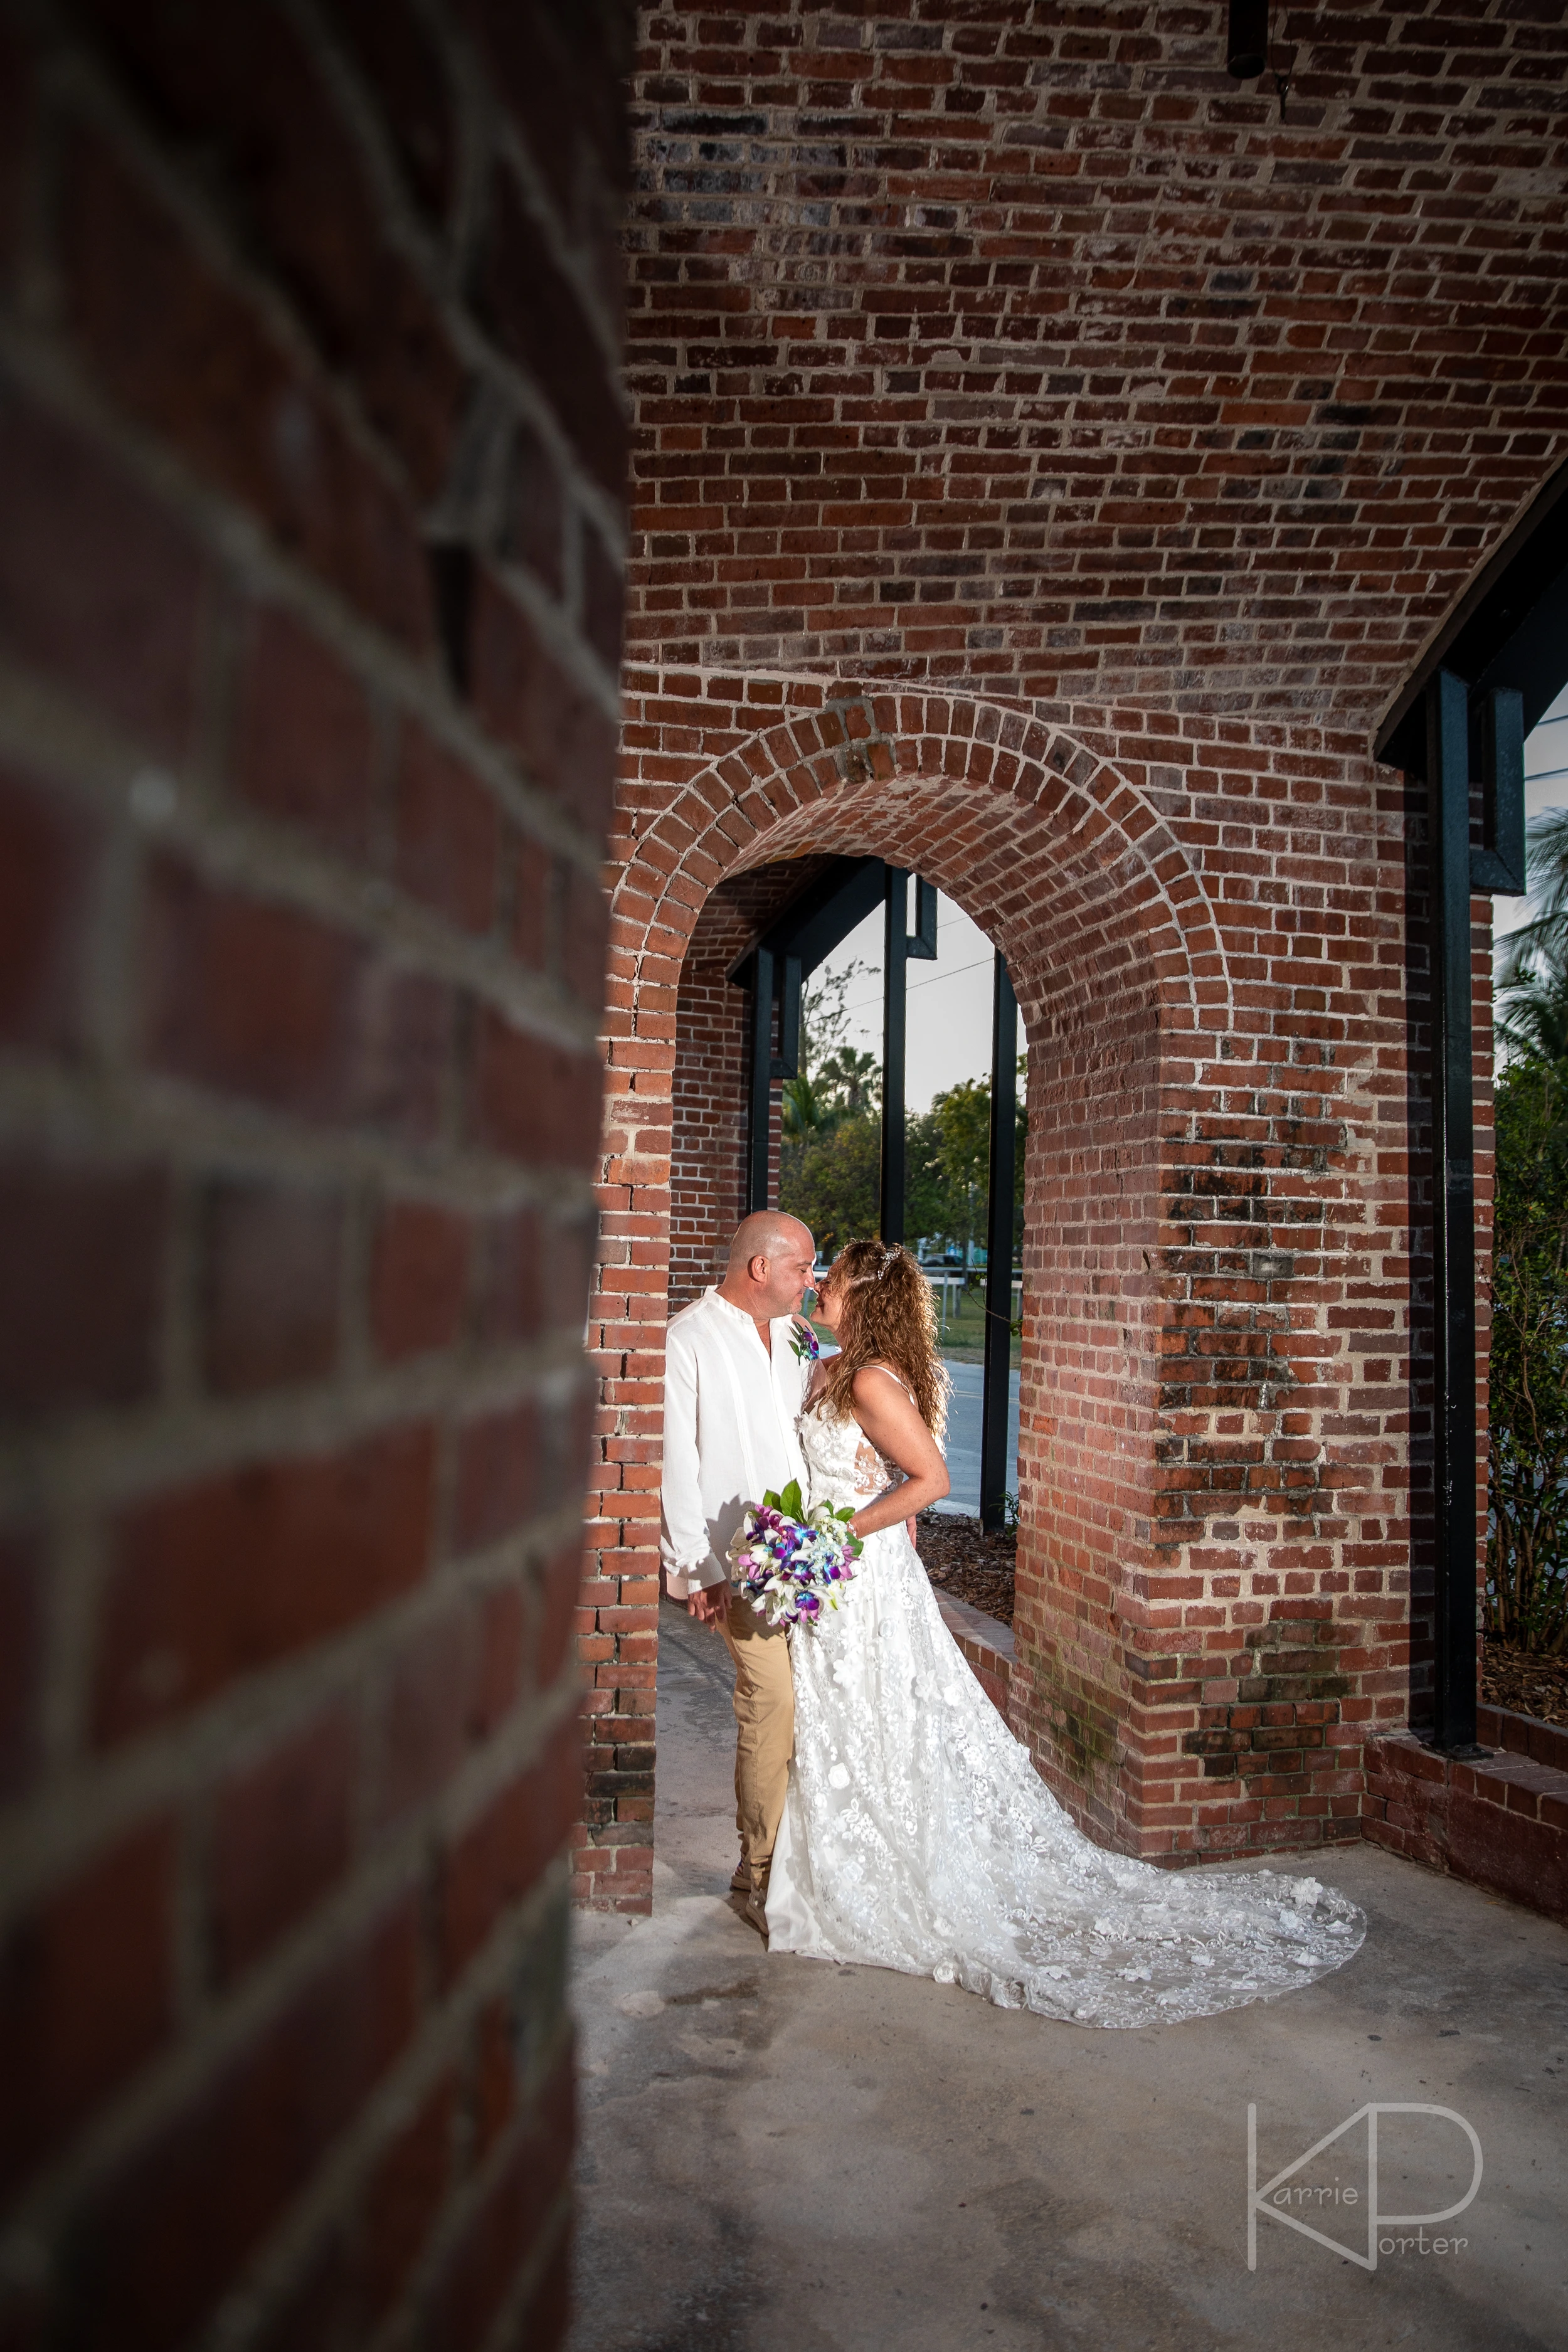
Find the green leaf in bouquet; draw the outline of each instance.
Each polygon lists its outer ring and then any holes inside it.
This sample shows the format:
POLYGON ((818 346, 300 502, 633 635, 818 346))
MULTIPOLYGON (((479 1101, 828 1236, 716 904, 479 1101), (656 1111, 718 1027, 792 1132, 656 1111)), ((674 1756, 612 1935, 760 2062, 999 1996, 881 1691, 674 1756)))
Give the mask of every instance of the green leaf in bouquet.
POLYGON ((764 1497, 765 1501, 786 1516, 798 1520, 804 1517, 804 1506, 801 1489, 798 1480, 791 1480, 780 1495, 770 1494, 764 1497))

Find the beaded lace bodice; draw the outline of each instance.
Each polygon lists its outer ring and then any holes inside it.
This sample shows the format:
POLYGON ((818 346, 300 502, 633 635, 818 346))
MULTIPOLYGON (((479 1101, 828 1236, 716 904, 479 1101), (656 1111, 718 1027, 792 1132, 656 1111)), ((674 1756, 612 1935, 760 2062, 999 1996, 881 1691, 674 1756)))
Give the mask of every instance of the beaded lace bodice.
POLYGON ((809 1475, 813 1502, 827 1499, 835 1506, 858 1508, 904 1477, 903 1472, 880 1455, 852 1416, 837 1416, 826 1410, 805 1409, 796 1423, 809 1475))
MULTIPOLYGON (((901 1523, 869 1536, 838 1611, 789 1635, 795 1695, 795 1751, 769 1887, 770 1947, 953 1980, 998 2002, 1091 2025, 1131 2026, 1215 2012, 1300 1986, 1344 1963, 1361 1944, 1365 1922, 1352 1904, 1311 1880, 1266 1872, 1166 1872, 1099 1848, 1075 1827, 980 1686, 942 1622, 933 1591, 901 1523)), ((859 1507, 900 1475, 883 1460, 853 1420, 806 1410, 798 1423, 813 1501, 859 1507)))

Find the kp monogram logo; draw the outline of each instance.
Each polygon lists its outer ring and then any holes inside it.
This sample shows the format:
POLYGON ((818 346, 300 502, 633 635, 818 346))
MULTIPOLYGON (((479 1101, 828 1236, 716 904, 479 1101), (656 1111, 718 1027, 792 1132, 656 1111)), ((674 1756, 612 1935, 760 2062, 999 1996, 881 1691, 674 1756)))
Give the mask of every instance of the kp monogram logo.
POLYGON ((1371 2103, 1359 2109, 1259 2188, 1257 2179, 1257 2106, 1248 2105, 1247 2268, 1257 2270, 1257 2221, 1261 2212, 1371 2272, 1376 2271, 1379 2253, 1455 2252, 1468 2242, 1464 2238, 1426 2238, 1426 2226, 1449 2220, 1465 2210, 1476 2197, 1482 2179, 1482 2150, 1477 2133, 1464 2117, 1446 2107, 1422 2103, 1371 2103), (1378 2119, 1388 2115, 1426 2116, 1458 2126, 1468 2141, 1473 2158, 1472 2179, 1464 2196, 1443 2210, 1419 2214, 1382 2213, 1378 2201, 1378 2119), (1363 2201, 1355 2187, 1289 2185, 1307 2165, 1364 2120, 1367 2127, 1366 2253, 1309 2225, 1299 2210, 1353 2209, 1363 2201), (1419 2232, 1415 2239, 1387 2233, 1412 2227, 1419 2232))

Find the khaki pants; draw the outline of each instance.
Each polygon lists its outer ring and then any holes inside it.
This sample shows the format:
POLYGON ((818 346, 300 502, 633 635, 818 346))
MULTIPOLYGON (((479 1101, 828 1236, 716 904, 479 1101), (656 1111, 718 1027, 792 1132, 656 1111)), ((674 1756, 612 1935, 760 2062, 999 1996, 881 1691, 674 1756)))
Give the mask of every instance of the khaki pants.
POLYGON ((738 1727, 735 1781, 742 1877, 749 1872, 752 1890, 765 1895, 774 1843, 784 1808, 788 1767, 794 1746, 794 1699, 787 1636, 783 1629, 769 1629, 751 1605, 731 1591, 721 1630, 736 1670, 733 1708, 738 1727))

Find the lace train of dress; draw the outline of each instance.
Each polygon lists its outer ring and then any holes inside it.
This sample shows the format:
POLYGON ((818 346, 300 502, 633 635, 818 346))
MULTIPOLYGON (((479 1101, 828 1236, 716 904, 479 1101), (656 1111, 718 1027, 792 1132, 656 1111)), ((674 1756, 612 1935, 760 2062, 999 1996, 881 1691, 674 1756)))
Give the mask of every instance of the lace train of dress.
MULTIPOLYGON (((885 1967, 960 1984, 999 2003, 1092 2026, 1128 2027, 1215 2013, 1310 1982, 1343 1964, 1362 1944, 1365 1918, 1348 1900, 1313 1881, 1270 1873, 1171 1872, 1100 1849, 1073 1825, 981 1689, 942 1620, 933 1591, 901 1525, 870 1536, 837 1612, 790 1633, 796 1713, 795 1750, 766 1900, 770 1949, 885 1967)), ((800 1423, 813 1499, 862 1507, 891 1476, 856 1423, 806 1412, 800 1423)))

